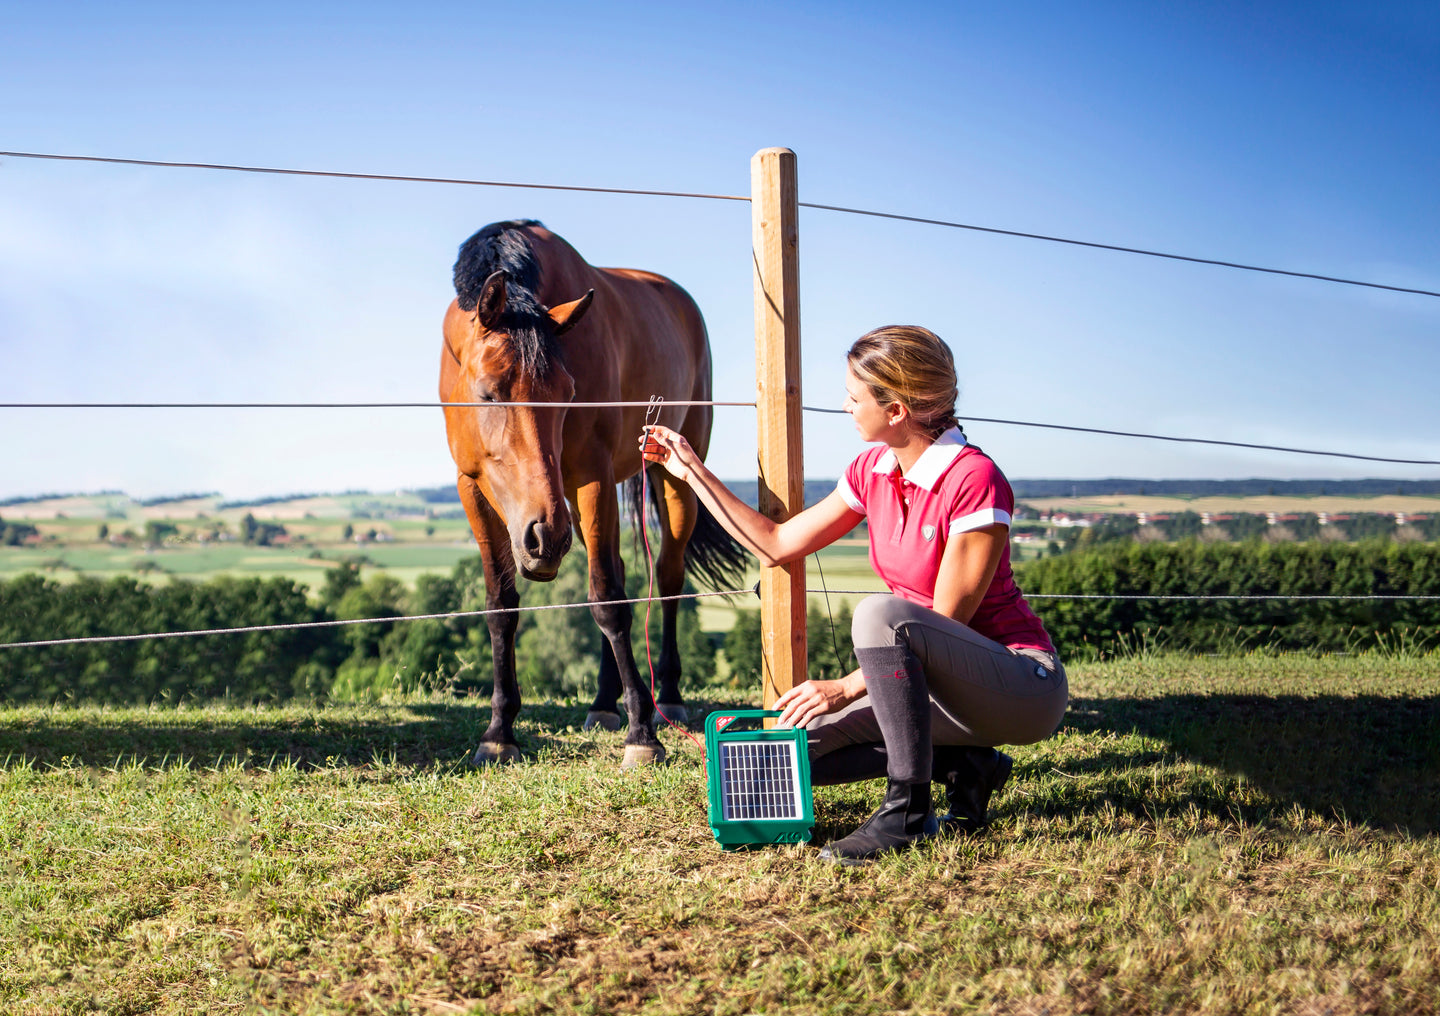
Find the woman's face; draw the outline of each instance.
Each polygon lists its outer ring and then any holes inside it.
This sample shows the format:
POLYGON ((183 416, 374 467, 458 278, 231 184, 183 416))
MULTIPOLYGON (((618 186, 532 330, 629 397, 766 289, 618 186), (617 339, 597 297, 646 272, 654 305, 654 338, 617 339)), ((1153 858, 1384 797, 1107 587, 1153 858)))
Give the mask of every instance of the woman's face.
POLYGON ((850 414, 862 439, 868 442, 883 440, 890 430, 890 421, 893 414, 891 407, 883 406, 877 401, 869 386, 855 376, 847 366, 845 384, 847 394, 842 409, 850 414))

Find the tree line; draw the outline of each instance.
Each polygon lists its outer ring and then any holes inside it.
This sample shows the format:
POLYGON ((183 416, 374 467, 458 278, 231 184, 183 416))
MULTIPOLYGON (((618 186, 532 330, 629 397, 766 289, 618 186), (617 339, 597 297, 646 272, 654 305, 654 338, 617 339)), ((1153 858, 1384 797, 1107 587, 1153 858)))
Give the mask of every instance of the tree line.
MULTIPOLYGON (((0 650, 0 701, 73 701, 121 704, 190 700, 280 701, 292 698, 374 700, 388 693, 439 690, 460 694, 489 692, 491 677, 489 634, 483 617, 472 616, 0 650)), ((349 560, 329 569, 314 596, 294 580, 222 577, 202 582, 175 580, 155 586, 126 576, 104 580, 85 576, 67 583, 30 573, 0 583, 0 643, 460 613, 485 609, 485 595, 479 555, 461 561, 447 574, 421 574, 413 590, 380 569, 364 575, 361 563, 349 560)), ((518 677, 526 694, 563 695, 593 692, 602 640, 587 608, 521 613, 517 639, 518 677)), ((690 680, 708 680, 715 675, 717 646, 701 629, 694 599, 679 603, 678 631, 684 668, 690 680)), ((571 554, 553 583, 522 583, 522 606, 582 602, 588 597, 584 554, 571 554)), ((627 595, 645 596, 645 566, 627 549, 627 595)), ((645 661, 644 607, 638 608, 632 637, 637 660, 645 661)), ((659 652, 661 613, 657 605, 650 618, 652 654, 659 652)))
MULTIPOLYGON (((1228 653, 1264 646, 1290 650, 1335 651, 1384 646, 1432 649, 1440 635, 1440 600, 1306 600, 1322 595, 1440 596, 1440 545, 1419 543, 1207 543, 1191 540, 1175 543, 1113 542, 1017 566, 1019 580, 1066 659, 1102 656, 1156 645, 1179 650, 1228 653), (1109 599, 1112 596, 1269 595, 1263 600, 1109 599), (1044 599, 1044 594, 1091 594, 1097 599, 1044 599)), ((363 700, 423 690, 486 695, 491 681, 489 633, 482 617, 462 617, 45 647, 0 649, 0 701, 72 701, 122 704, 193 700, 279 701, 293 698, 363 700)), ((447 574, 423 574, 412 589, 378 568, 367 575, 355 560, 333 566, 314 595, 293 579, 224 578, 150 585, 129 577, 61 582, 32 573, 0 582, 0 643, 467 612, 484 609, 484 586, 478 555, 461 561, 447 574)), ((585 608, 521 613, 516 674, 528 695, 588 695, 593 692, 602 638, 585 608)), ((760 685, 760 612, 740 606, 734 628, 720 640, 701 630, 695 599, 679 603, 679 640, 689 687, 715 679, 722 648, 733 687, 752 690, 760 685)), ((808 616, 811 677, 836 677, 854 668, 848 606, 829 613, 812 604, 808 616)), ((522 605, 577 603, 587 598, 584 555, 571 554, 554 582, 523 584, 522 605)), ((644 561, 627 547, 627 595, 646 595, 644 561)), ((645 670, 644 605, 636 609, 632 639, 635 656, 645 670)), ((660 609, 650 617, 651 655, 659 653, 660 609)))

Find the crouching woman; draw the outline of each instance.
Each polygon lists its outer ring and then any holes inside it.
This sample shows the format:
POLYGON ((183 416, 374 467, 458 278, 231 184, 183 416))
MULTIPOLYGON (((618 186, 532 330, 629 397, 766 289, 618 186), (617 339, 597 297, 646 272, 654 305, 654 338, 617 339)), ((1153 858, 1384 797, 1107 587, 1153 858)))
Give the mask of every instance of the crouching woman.
POLYGON ((643 456, 689 484, 718 520, 767 565, 785 564, 821 549, 867 520, 872 567, 891 592, 865 599, 855 610, 852 635, 860 670, 838 680, 805 682, 779 697, 780 723, 808 729, 813 783, 822 785, 886 776, 886 795, 878 810, 853 833, 824 847, 822 858, 853 865, 923 842, 944 827, 969 832, 984 826, 990 797, 1004 784, 1014 763, 995 746, 1041 741, 1057 730, 1069 699, 1065 673, 1050 638, 1015 583, 1010 565, 1008 530, 1015 504, 1011 488, 997 465, 966 439, 955 418, 956 376, 952 352, 938 336, 924 328, 892 325, 857 339, 847 355, 845 408, 869 448, 852 461, 833 494, 782 523, 773 522, 744 504, 707 469, 680 434, 658 426, 641 437, 643 456), (931 780, 944 783, 949 811, 938 821, 931 809, 931 780))

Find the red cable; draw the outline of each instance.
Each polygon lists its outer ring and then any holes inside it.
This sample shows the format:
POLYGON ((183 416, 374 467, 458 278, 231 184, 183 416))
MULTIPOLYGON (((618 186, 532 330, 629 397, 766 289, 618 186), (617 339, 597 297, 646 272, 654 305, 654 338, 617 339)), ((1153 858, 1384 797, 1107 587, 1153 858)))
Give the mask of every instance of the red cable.
POLYGON ((642 455, 641 472, 642 487, 638 522, 641 532, 646 561, 647 575, 647 591, 644 627, 644 635, 647 663, 650 679, 650 689, 655 710, 666 722, 677 729, 694 743, 700 751, 703 761, 705 757, 705 745, 686 729, 673 721, 660 710, 655 697, 655 674, 651 651, 649 626, 654 590, 654 567, 651 549, 648 540, 648 531, 646 523, 646 508, 648 497, 648 466, 642 455))

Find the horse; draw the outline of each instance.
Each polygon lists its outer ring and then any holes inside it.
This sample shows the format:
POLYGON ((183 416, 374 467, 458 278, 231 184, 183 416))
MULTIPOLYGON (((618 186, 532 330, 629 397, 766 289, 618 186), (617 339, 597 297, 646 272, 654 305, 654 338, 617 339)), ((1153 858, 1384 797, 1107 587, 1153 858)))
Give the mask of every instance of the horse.
MULTIPOLYGON (((520 759, 513 726, 522 704, 515 673, 516 575, 535 581, 551 581, 577 533, 587 554, 590 610, 604 637, 596 693, 584 726, 619 730, 618 698, 622 690, 628 723, 623 766, 662 762, 666 754, 654 731, 655 702, 639 674, 630 643, 632 612, 625 599, 617 484, 626 481, 639 525, 644 525, 638 440, 648 414, 643 406, 569 406, 578 403, 711 400, 711 361, 707 331, 699 309, 686 291, 664 276, 641 270, 591 267, 569 244, 533 219, 487 224, 462 244, 452 273, 456 296, 444 315, 439 387, 449 447, 457 472, 457 489, 482 558, 494 676, 491 719, 471 761, 478 766, 520 759)), ((679 594, 688 570, 717 588, 734 587, 744 573, 746 554, 696 499, 689 487, 652 466, 652 503, 661 531, 654 571, 660 596, 679 594)), ((675 600, 665 600, 658 666, 659 709, 672 720, 683 721, 675 600)), ((702 457, 709 449, 713 407, 665 403, 654 421, 680 431, 702 457)))

